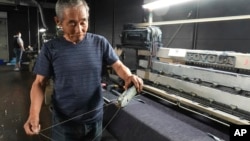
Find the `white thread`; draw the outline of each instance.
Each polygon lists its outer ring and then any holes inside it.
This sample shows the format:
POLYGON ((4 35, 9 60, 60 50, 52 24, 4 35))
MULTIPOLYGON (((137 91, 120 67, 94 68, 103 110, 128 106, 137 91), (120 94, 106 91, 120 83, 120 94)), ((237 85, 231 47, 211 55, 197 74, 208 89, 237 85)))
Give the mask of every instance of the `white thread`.
POLYGON ((55 141, 53 139, 41 133, 38 134, 52 141, 55 141))
POLYGON ((49 129, 62 124, 70 121, 74 119, 82 116, 92 112, 96 110, 101 109, 101 108, 109 106, 109 105, 113 103, 110 103, 110 104, 100 107, 97 108, 89 111, 85 113, 81 114, 69 119, 63 121, 53 125, 49 127, 45 128, 39 132, 42 132, 49 129))
MULTIPOLYGON (((61 122, 48 127, 43 129, 39 132, 39 134, 48 139, 52 141, 53 141, 53 139, 41 133, 42 132, 49 129, 62 124, 70 121, 81 116, 85 115, 94 111, 108 106, 112 104, 114 104, 112 103, 114 102, 110 103, 101 107, 99 107, 97 108, 82 114, 76 116, 67 120, 65 120, 61 122)), ((101 133, 100 133, 92 140, 94 141, 94 139, 96 139, 102 132, 103 134, 103 132, 106 128, 111 122, 118 113, 120 109, 119 107, 116 112, 107 124, 106 124, 101 133)))
POLYGON ((102 132, 103 134, 103 132, 111 122, 116 116, 120 110, 122 108, 118 108, 114 115, 112 117, 109 121, 104 127, 100 133, 91 141, 94 141, 102 132))

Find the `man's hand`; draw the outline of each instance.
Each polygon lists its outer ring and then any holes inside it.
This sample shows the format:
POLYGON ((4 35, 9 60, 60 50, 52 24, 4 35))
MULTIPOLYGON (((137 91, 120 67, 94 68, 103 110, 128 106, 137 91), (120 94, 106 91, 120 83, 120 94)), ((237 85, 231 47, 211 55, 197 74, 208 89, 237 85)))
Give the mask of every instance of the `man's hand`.
POLYGON ((39 118, 32 117, 30 116, 24 125, 24 129, 27 135, 35 135, 39 134, 40 130, 39 118))
POLYGON ((139 77, 135 75, 130 75, 125 81, 124 89, 127 90, 125 89, 129 89, 128 88, 131 84, 132 82, 134 86, 135 86, 137 90, 137 92, 141 92, 143 88, 143 80, 139 77))
POLYGON ((137 90, 137 92, 141 92, 143 88, 143 80, 137 76, 132 74, 130 70, 119 60, 116 61, 116 62, 112 64, 112 67, 115 71, 119 77, 123 79, 125 83, 124 88, 126 91, 130 85, 133 83, 137 90))

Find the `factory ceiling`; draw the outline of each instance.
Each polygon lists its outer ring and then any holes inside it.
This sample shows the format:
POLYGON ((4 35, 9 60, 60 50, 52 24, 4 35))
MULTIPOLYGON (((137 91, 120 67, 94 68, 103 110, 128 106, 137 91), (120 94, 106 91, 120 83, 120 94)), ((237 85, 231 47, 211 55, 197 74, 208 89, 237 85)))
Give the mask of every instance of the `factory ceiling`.
POLYGON ((0 3, 0 5, 18 6, 36 6, 38 2, 43 8, 54 8, 54 6, 57 0, 1 0, 0 3))

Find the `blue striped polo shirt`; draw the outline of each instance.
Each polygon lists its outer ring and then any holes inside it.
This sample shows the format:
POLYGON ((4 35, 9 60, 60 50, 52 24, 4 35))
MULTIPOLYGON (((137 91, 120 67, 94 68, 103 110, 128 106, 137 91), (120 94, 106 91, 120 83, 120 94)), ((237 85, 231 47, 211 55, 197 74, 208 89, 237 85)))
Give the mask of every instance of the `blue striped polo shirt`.
POLYGON ((46 77, 52 78, 54 82, 54 93, 52 99, 53 105, 56 112, 62 115, 66 118, 71 118, 83 114, 87 112, 92 111, 88 114, 78 118, 77 121, 81 121, 85 122, 94 120, 102 117, 103 112, 103 108, 98 108, 103 106, 103 102, 101 88, 101 78, 102 68, 103 64, 111 65, 118 60, 118 57, 110 44, 107 39, 102 36, 90 33, 87 33, 84 39, 78 43, 74 44, 66 40, 62 37, 51 40, 44 44, 38 57, 34 69, 34 73, 42 75, 46 77), (97 108, 98 110, 93 110, 97 108))

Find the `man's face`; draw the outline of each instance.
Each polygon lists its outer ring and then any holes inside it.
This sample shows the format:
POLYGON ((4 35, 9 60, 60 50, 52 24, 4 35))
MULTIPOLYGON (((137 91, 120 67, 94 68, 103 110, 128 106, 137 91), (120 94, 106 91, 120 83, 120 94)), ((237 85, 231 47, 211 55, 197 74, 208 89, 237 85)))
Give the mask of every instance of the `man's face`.
POLYGON ((59 21, 59 25, 62 27, 64 34, 65 39, 71 42, 76 43, 80 41, 85 37, 88 27, 88 14, 84 6, 83 5, 75 7, 67 8, 64 10, 63 17, 62 21, 59 21))

